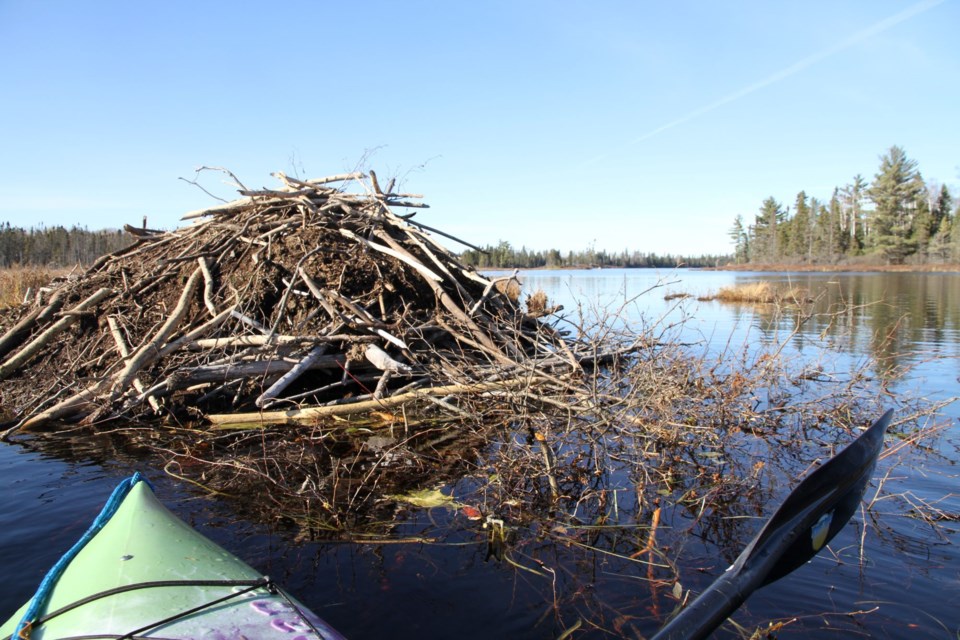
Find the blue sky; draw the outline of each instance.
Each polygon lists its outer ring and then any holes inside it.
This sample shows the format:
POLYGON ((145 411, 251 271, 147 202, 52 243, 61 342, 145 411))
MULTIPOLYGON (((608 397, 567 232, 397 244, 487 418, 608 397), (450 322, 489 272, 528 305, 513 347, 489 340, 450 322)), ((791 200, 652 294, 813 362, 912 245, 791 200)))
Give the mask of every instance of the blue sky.
MULTIPOLYGON (((946 184, 960 197, 960 1, 778 2, 380 2, 89 2, 0 0, 0 220, 19 226, 77 224, 97 229, 139 223, 146 214, 152 227, 175 228, 182 213, 214 203, 207 195, 185 182, 199 165, 227 166, 249 186, 275 186, 271 171, 314 178, 357 167, 374 168, 382 180, 395 175, 406 190, 424 194, 432 209, 417 214, 424 222, 479 244, 505 240, 532 248, 633 250, 687 254, 730 252, 727 232, 738 213, 751 222, 765 196, 790 204, 800 189, 823 200, 858 173, 871 180, 890 145, 902 145, 928 181, 946 184)), ((212 173, 203 184, 229 199, 234 194, 212 173)))

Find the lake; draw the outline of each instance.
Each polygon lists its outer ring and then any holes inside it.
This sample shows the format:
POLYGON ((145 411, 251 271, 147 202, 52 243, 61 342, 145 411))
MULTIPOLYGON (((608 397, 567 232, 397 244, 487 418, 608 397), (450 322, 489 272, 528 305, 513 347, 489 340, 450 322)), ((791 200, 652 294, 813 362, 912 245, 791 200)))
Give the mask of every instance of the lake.
MULTIPOLYGON (((0 616, 6 617, 32 594, 43 574, 85 529, 119 479, 138 469, 146 471, 162 500, 189 524, 279 582, 349 638, 553 638, 576 626, 572 638, 638 637, 654 633, 670 610, 670 598, 645 579, 645 569, 614 553, 561 544, 548 532, 526 531, 510 562, 491 552, 488 534, 446 509, 406 509, 393 528, 393 540, 364 543, 302 541, 285 522, 251 522, 238 515, 241 505, 212 499, 156 470, 147 469, 135 452, 41 446, 29 442, 0 446, 0 546, 6 579, 0 590, 0 616)), ((566 311, 618 309, 618 321, 668 326, 683 319, 676 331, 692 352, 718 354, 784 343, 783 354, 804 366, 843 371, 866 364, 880 384, 897 372, 903 376, 890 389, 938 401, 957 395, 960 370, 960 275, 895 273, 776 273, 630 270, 522 271, 525 292, 542 289, 566 311), (759 281, 799 287, 815 298, 815 312, 797 325, 800 311, 695 300, 727 286, 759 281), (664 299, 669 294, 693 294, 691 298, 664 299)), ((776 637, 822 637, 929 638, 958 637, 960 597, 960 483, 957 478, 960 406, 949 404, 940 415, 953 426, 895 468, 883 460, 877 470, 886 498, 870 512, 861 511, 837 538, 807 566, 756 593, 733 619, 747 627, 773 619, 789 622, 776 637), (928 521, 911 512, 910 504, 927 509, 928 521)), ((683 588, 699 592, 725 567, 722 545, 695 539, 677 555, 683 588)), ((756 522, 730 523, 736 538, 750 539, 756 522)), ((622 528, 596 534, 612 538, 605 548, 617 550, 617 537, 632 535, 622 528)), ((460 495, 471 488, 455 484, 444 489, 460 495)), ((716 637, 739 637, 728 624, 716 637)))

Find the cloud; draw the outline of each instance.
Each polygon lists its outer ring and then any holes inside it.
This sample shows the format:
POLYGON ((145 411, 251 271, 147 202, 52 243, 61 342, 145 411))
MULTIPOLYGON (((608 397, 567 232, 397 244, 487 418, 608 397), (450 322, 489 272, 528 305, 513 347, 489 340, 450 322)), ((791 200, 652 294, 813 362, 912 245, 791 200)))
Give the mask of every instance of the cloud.
MULTIPOLYGON (((933 8, 941 4, 947 0, 924 0, 849 36, 835 44, 812 54, 766 77, 642 134, 631 140, 627 146, 636 145, 669 130, 698 118, 721 107, 732 103, 801 72, 816 64, 933 8)), ((593 165, 606 158, 610 154, 603 154, 584 162, 584 167, 593 165)))

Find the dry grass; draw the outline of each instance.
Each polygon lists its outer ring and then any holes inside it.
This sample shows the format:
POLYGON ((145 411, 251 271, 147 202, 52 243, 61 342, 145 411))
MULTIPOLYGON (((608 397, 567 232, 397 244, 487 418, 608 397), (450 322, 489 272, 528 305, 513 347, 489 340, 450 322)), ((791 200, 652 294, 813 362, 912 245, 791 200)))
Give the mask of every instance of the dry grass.
POLYGON ((716 300, 721 302, 734 303, 775 304, 787 303, 799 304, 811 301, 810 292, 798 287, 780 288, 768 282, 764 281, 737 285, 721 288, 718 293, 697 298, 702 301, 716 300))
POLYGON ((528 297, 526 303, 529 314, 539 317, 544 314, 548 307, 548 295, 541 289, 536 291, 528 297))
POLYGON ((39 288, 48 285, 54 278, 66 275, 69 269, 29 266, 27 267, 16 267, 0 270, 0 310, 22 304, 29 291, 33 295, 39 288))
POLYGON ((514 277, 510 277, 506 278, 499 278, 494 280, 497 290, 515 302, 519 300, 521 293, 521 286, 518 280, 514 277))

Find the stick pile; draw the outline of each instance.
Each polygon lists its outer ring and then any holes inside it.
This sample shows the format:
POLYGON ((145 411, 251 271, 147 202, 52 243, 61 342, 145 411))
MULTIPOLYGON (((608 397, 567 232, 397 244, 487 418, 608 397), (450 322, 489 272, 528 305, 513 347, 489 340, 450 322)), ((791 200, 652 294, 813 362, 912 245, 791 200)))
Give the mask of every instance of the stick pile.
POLYGON ((0 405, 9 420, 6 433, 68 422, 92 425, 108 419, 138 420, 163 416, 176 421, 206 420, 216 424, 308 422, 322 415, 369 410, 416 400, 459 411, 452 399, 460 393, 485 393, 498 386, 576 371, 580 359, 558 333, 523 309, 494 282, 463 266, 432 234, 445 235, 392 210, 423 208, 418 195, 392 193, 393 183, 382 190, 373 171, 302 181, 278 173, 279 189, 239 190, 243 198, 185 215, 192 224, 168 233, 134 229, 136 244, 98 260, 80 277, 56 284, 0 320, 0 405))

